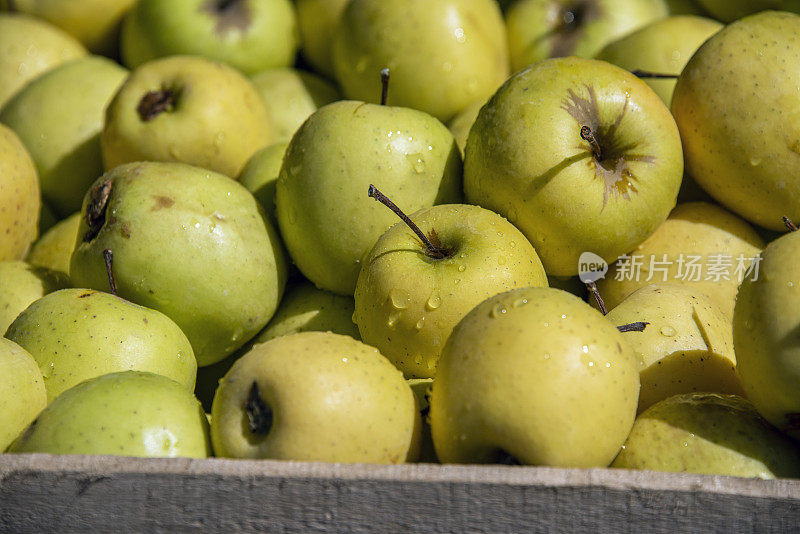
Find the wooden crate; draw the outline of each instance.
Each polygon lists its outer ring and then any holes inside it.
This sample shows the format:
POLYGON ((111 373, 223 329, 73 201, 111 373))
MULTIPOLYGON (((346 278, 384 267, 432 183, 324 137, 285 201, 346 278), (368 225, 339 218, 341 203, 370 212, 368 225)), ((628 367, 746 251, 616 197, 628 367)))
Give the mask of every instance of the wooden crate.
POLYGON ((467 466, 422 464, 391 466, 231 460, 149 459, 28 454, 0 456, 0 532, 233 532, 254 531, 287 532, 456 532, 566 532, 618 533, 665 532, 672 534, 690 532, 800 532, 800 480, 763 480, 603 469, 584 470, 509 466, 467 466))

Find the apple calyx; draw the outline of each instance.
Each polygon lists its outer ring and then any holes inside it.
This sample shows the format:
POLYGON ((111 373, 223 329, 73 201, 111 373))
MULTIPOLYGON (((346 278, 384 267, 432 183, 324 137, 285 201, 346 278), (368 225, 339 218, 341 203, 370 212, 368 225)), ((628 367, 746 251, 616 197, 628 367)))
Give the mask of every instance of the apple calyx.
POLYGON ((627 324, 616 327, 620 333, 636 332, 644 332, 646 328, 650 323, 648 322, 636 322, 627 324))
POLYGON ((107 274, 110 288, 111 294, 115 296, 118 296, 117 290, 113 273, 113 253, 111 249, 106 249, 102 252, 104 260, 107 274))
POLYGON ((377 189, 374 185, 370 184, 368 191, 368 196, 385 205, 403 220, 419 238, 426 249, 425 254, 432 259, 445 259, 452 255, 453 252, 442 246, 437 234, 433 229, 427 237, 414 222, 387 197, 377 189))
POLYGON ((387 105, 390 76, 390 68, 385 68, 380 71, 382 90, 380 103, 381 107, 387 105))
POLYGON ((99 233, 105 223, 106 215, 106 210, 113 184, 112 180, 104 180, 92 188, 86 210, 85 221, 87 224, 88 228, 83 237, 83 242, 88 242, 93 240, 99 233))
POLYGON ((789 217, 784 216, 782 219, 784 223, 784 224, 789 231, 794 232, 798 230, 798 228, 789 217))
POLYGON ((159 91, 148 91, 142 98, 136 108, 140 118, 143 122, 148 122, 164 112, 170 112, 174 110, 177 99, 177 93, 170 89, 164 89, 159 91))
POLYGON ((202 9, 217 19, 217 23, 215 29, 218 34, 223 34, 229 31, 237 31, 244 32, 251 26, 252 18, 248 3, 242 0, 209 0, 203 5, 202 9))
POLYGON ((272 426, 273 418, 272 410, 264 401, 260 394, 259 388, 257 382, 253 381, 245 406, 245 411, 247 415, 249 423, 249 429, 252 434, 264 436, 268 434, 272 426))

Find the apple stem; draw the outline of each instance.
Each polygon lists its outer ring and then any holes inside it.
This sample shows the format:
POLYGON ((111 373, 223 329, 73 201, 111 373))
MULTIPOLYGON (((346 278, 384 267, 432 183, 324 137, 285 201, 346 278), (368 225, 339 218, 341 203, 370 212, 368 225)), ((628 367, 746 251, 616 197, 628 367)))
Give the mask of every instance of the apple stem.
POLYGON ((586 285, 589 291, 597 303, 600 310, 604 316, 608 313, 607 309, 596 285, 595 282, 587 282, 586 285))
POLYGON ((370 184, 368 191, 368 196, 382 203, 390 209, 408 225, 420 239, 428 250, 428 255, 433 258, 440 259, 446 258, 448 254, 445 249, 435 246, 411 219, 387 197, 377 189, 374 185, 370 184))
POLYGON ((782 219, 785 225, 789 231, 794 232, 798 230, 798 228, 789 217, 784 216, 782 219))
POLYGON ((650 323, 646 322, 635 322, 630 324, 622 325, 617 327, 618 331, 622 333, 635 332, 643 332, 650 323))
POLYGON ((249 422, 249 429, 253 434, 260 435, 264 435, 268 434, 272 426, 273 416, 272 411, 262 398, 260 392, 257 382, 253 381, 245 407, 249 422))
POLYGON ((591 147, 594 158, 599 161, 602 159, 602 150, 599 143, 596 138, 595 134, 589 126, 583 125, 580 131, 581 138, 589 143, 591 147))
POLYGON ((110 288, 111 292, 114 296, 118 296, 117 290, 113 273, 113 253, 111 249, 105 249, 102 254, 105 262, 105 266, 108 278, 110 288))
POLYGON ((675 74, 657 73, 641 70, 635 70, 630 72, 637 77, 643 79, 676 79, 680 76, 675 74))
POLYGON ((387 103, 388 99, 388 95, 390 76, 390 68, 383 68, 380 73, 382 86, 382 90, 380 104, 384 107, 387 103))
POLYGON ((162 90, 160 91, 148 91, 141 99, 136 109, 142 121, 147 122, 153 119, 163 112, 171 110, 174 106, 176 98, 174 90, 162 90))

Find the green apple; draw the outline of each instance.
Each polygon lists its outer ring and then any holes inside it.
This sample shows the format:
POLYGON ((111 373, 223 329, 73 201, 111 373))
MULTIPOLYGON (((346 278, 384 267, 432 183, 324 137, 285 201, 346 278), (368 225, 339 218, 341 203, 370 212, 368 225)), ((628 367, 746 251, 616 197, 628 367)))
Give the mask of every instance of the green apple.
POLYGON ((60 219, 55 215, 50 207, 42 200, 40 208, 40 215, 38 224, 38 228, 39 234, 42 234, 56 224, 60 219))
POLYGON ((161 313, 139 306, 110 294, 97 291, 76 288, 59 290, 37 300, 22 312, 7 329, 5 337, 25 348, 36 360, 42 372, 49 402, 68 389, 89 378, 124 370, 136 370, 157 373, 177 381, 191 392, 195 383, 197 364, 189 341, 177 325, 161 313))
POLYGON ((459 151, 452 136, 443 124, 425 113, 412 109, 368 104, 352 101, 340 101, 320 108, 305 122, 292 139, 286 153, 276 187, 276 212, 282 236, 292 258, 302 273, 320 288, 344 295, 353 295, 363 256, 371 249, 378 237, 396 221, 396 215, 367 197, 368 185, 374 184, 397 203, 410 212, 436 204, 459 202, 461 195, 461 164, 459 151))
POLYGON ((57 223, 39 238, 32 246, 25 261, 34 266, 45 268, 68 275, 71 256, 74 249, 80 224, 80 213, 75 213, 69 217, 57 223))
POLYGON ((379 80, 376 74, 384 68, 391 70, 393 80, 388 102, 392 105, 409 107, 426 112, 445 122, 476 100, 487 99, 508 76, 508 57, 505 29, 499 7, 493 0, 352 0, 345 9, 333 39, 333 60, 337 79, 346 97, 376 103, 381 93, 379 80))
POLYGON ((773 428, 760 416, 749 402, 737 396, 708 393, 694 393, 674 396, 655 405, 638 417, 626 442, 612 467, 672 472, 721 475, 770 479, 778 477, 797 478, 800 474, 800 457, 796 444, 773 428))
POLYGON ((591 58, 607 44, 653 21, 667 16, 669 12, 665 0, 516 0, 506 14, 509 50, 512 69, 517 71, 544 59, 572 55, 591 58))
POLYGON ((430 416, 433 440, 439 460, 444 463, 485 463, 511 458, 524 464, 570 467, 604 467, 611 463, 628 435, 635 417, 639 387, 638 360, 622 334, 598 312, 571 294, 551 288, 525 288, 511 291, 488 299, 476 307, 456 326, 443 351, 433 385, 430 416))
POLYGON ((278 142, 263 148, 256 152, 248 161, 239 176, 238 181, 253 194, 272 221, 276 222, 275 207, 275 190, 283 159, 289 142, 278 142))
POLYGON ((681 141, 675 123, 665 105, 644 82, 625 70, 601 61, 573 57, 545 60, 512 76, 481 110, 468 138, 464 167, 464 187, 467 200, 505 216, 526 235, 536 249, 549 275, 566 277, 578 274, 580 254, 590 252, 609 262, 635 248, 657 229, 674 207, 683 172, 681 141))
POLYGON ((455 139, 463 156, 464 154, 469 133, 477 117, 480 110, 486 102, 482 99, 471 104, 450 120, 448 127, 455 139))
POLYGON ((211 455, 207 421, 199 403, 184 386, 166 377, 146 372, 128 371, 108 374, 85 381, 66 391, 48 406, 25 430, 8 449, 8 453, 29 453, 109 455, 148 457, 185 457, 204 458, 211 455))
POLYGON ((113 253, 115 279, 120 296, 138 304, 162 312, 178 324, 190 340, 199 365, 207 365, 223 359, 259 332, 273 315, 282 294, 286 279, 285 259, 278 235, 253 196, 238 182, 211 171, 178 163, 139 162, 120 166, 98 179, 86 197, 76 247, 71 259, 70 278, 74 285, 106 290, 108 283, 103 251, 110 249, 113 253))
POLYGON ((95 53, 111 57, 115 56, 118 47, 119 27, 125 13, 135 4, 135 0, 13 0, 13 8, 17 11, 26 13, 45 20, 59 27, 77 39, 90 50, 95 53))
POLYGON ((441 205, 423 209, 411 215, 410 219, 429 240, 432 248, 425 243, 403 222, 398 223, 381 236, 363 260, 355 291, 355 320, 364 342, 376 347, 409 378, 430 378, 434 376, 441 351, 456 324, 471 310, 487 298, 515 288, 547 286, 547 278, 536 251, 521 232, 501 216, 477 206, 463 205, 441 205))
POLYGON ((800 1, 796 0, 695 0, 703 9, 716 18, 724 22, 731 22, 747 15, 754 14, 761 11, 768 10, 790 11, 795 13, 800 12, 800 1))
POLYGON ((360 341, 359 330, 353 321, 354 307, 353 298, 334 294, 317 288, 310 283, 305 282, 288 288, 274 316, 264 329, 253 339, 253 343, 263 343, 278 337, 306 331, 332 332, 336 334, 346 335, 360 341))
POLYGON ((223 379, 214 399, 211 423, 211 434, 215 453, 221 457, 285 459, 307 461, 378 463, 402 463, 417 451, 420 421, 414 394, 399 372, 378 351, 349 337, 331 333, 306 332, 280 337, 256 346, 237 361, 223 379))
POLYGON ((96 55, 75 60, 50 70, 31 82, 4 106, 0 114, 0 121, 14 130, 28 149, 36 165, 43 197, 62 218, 80 210, 83 197, 89 186, 104 171, 100 147, 100 133, 103 127, 105 107, 127 76, 127 71, 110 60, 96 55))
POLYGON ((101 137, 102 152, 106 171, 126 162, 145 161, 165 161, 189 163, 233 177, 237 176, 246 162, 255 152, 273 141, 274 134, 264 102, 250 81, 231 67, 198 57, 176 56, 151 61, 135 69, 107 107, 105 124, 101 137))
POLYGON ((0 454, 4 451, 13 440, 32 422, 47 403, 47 397, 41 371, 32 356, 20 346, 7 339, 0 337, 0 454))
POLYGON ((640 360, 640 380, 641 386, 638 409, 640 413, 655 403, 677 394, 697 392, 712 392, 745 395, 737 373, 730 317, 723 311, 715 307, 709 299, 686 285, 659 283, 645 286, 634 292, 607 314, 606 318, 618 327, 637 322, 645 322, 649 325, 641 332, 627 334, 626 339, 640 360))
POLYGON ((210 412, 213 398, 220 381, 236 361, 256 344, 265 342, 278 337, 308 331, 332 332, 336 334, 347 335, 360 341, 358 329, 352 319, 354 311, 354 303, 351 297, 337 295, 318 289, 308 282, 301 283, 288 287, 275 314, 267 325, 259 334, 230 356, 219 362, 199 369, 195 392, 198 398, 210 412))
POLYGON ((174 55, 193 55, 205 57, 226 63, 248 75, 268 68, 289 66, 293 63, 298 45, 298 33, 294 5, 288 0, 175 0, 168 2, 161 0, 139 0, 124 19, 120 45, 123 63, 133 68, 153 59, 174 55))
POLYGON ((775 426, 796 438, 800 438, 800 348, 795 341, 800 324, 800 279, 796 267, 800 257, 800 233, 794 232, 773 241, 764 249, 758 277, 749 277, 743 281, 739 289, 733 319, 733 331, 738 370, 747 396, 763 416, 775 426))
POLYGON ((320 107, 340 99, 338 91, 331 83, 316 75, 308 72, 287 68, 278 68, 260 72, 250 77, 252 82, 263 98, 278 140, 288 142, 296 131, 309 116, 320 107))
POLYGON ((685 285, 693 292, 707 296, 715 307, 731 318, 740 281, 750 275, 755 260, 764 245, 763 240, 749 224, 719 206, 703 202, 693 202, 678 205, 665 222, 646 240, 626 257, 611 266, 605 278, 597 281, 597 286, 608 309, 612 309, 637 289, 654 282, 667 282, 685 285))
POLYGON ((86 55, 87 51, 78 41, 58 28, 44 21, 27 15, 15 13, 0 13, 0 108, 20 89, 36 77, 55 66, 86 55))
MULTIPOLYGON (((604 60, 631 71, 645 71, 650 73, 679 75, 695 51, 709 38, 722 29, 723 25, 716 21, 699 16, 685 15, 665 18, 655 21, 632 33, 626 35, 604 47, 597 55, 597 59, 604 60)), ((656 78, 644 80, 658 95, 666 105, 670 105, 674 88, 678 80, 666 78, 656 78)))
POLYGON ((304 57, 315 69, 329 78, 334 78, 334 70, 332 60, 331 44, 335 30, 342 13, 350 0, 296 0, 297 17, 302 46, 302 53, 304 57))
MULTIPOLYGON (((32 242, 37 238, 39 217, 41 208, 40 189, 36 168, 29 153, 19 138, 12 130, 0 123, 0 261, 15 260, 24 258, 32 242)), ((0 19, 0 35, 2 35, 2 19, 0 19)))
POLYGON ((33 302, 54 291, 68 287, 68 277, 63 273, 40 267, 36 267, 28 263, 20 261, 6 261, 0 263, 0 334, 4 333, 11 323, 33 302))
POLYGON ((682 137, 687 170, 701 186, 718 201, 746 219, 768 229, 783 229, 782 216, 800 220, 800 186, 789 178, 800 172, 800 128, 794 125, 793 110, 800 107, 800 93, 796 90, 800 79, 800 16, 782 12, 765 12, 739 20, 713 36, 694 55, 681 74, 673 95, 672 109, 682 137))

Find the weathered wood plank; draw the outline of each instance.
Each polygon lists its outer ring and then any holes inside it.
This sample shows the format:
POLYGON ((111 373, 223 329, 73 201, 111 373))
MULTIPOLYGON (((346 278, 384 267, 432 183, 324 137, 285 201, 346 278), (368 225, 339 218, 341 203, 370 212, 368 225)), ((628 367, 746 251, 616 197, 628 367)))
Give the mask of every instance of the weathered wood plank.
POLYGON ((765 481, 733 478, 600 469, 586 470, 493 466, 443 466, 422 464, 398 466, 350 465, 263 461, 163 459, 153 460, 111 457, 73 457, 38 455, 0 455, 0 532, 86 531, 209 532, 237 532, 259 530, 278 532, 571 532, 590 531, 596 534, 628 532, 800 532, 800 480, 765 481))

